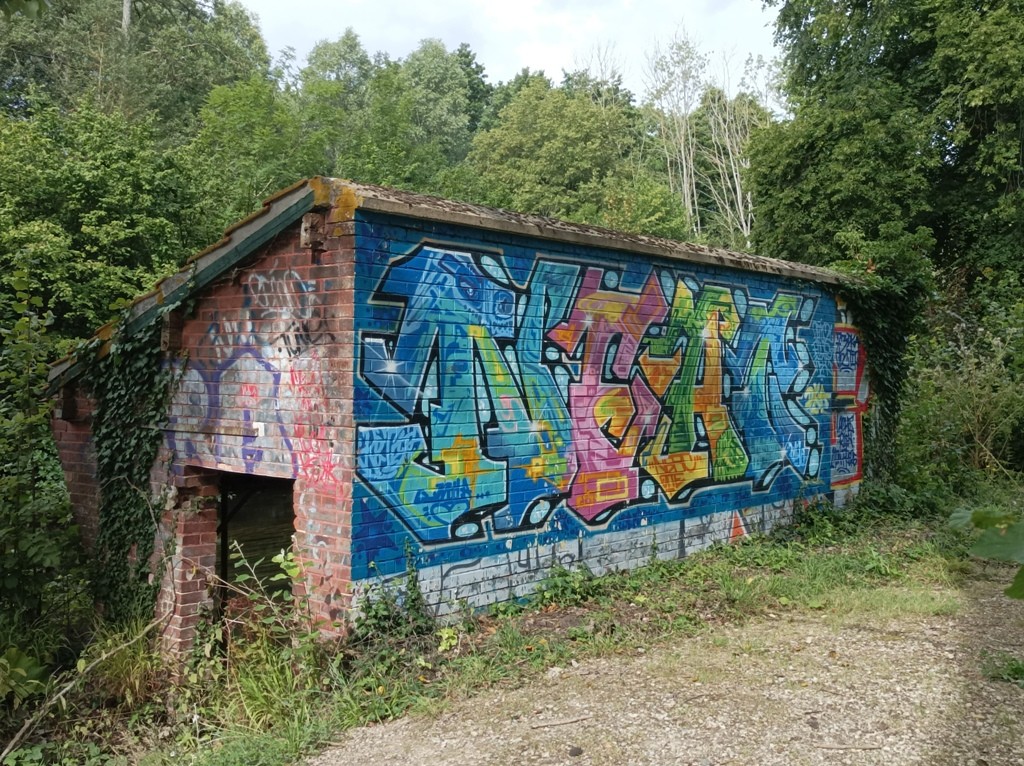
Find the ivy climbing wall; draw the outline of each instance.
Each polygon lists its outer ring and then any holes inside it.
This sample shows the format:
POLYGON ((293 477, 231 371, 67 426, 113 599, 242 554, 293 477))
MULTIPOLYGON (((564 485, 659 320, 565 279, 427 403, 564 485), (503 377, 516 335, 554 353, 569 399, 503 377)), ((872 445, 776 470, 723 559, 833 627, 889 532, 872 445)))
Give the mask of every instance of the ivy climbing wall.
POLYGON ((401 219, 363 215, 356 227, 356 483, 353 496, 353 577, 356 583, 403 572, 411 549, 427 599, 444 611, 463 600, 479 605, 523 595, 554 565, 586 564, 596 572, 639 565, 656 556, 677 557, 720 540, 768 529, 791 515, 794 499, 844 496, 861 476, 861 419, 865 403, 864 352, 842 305, 814 283, 548 242, 474 235, 466 230, 412 227, 401 219))

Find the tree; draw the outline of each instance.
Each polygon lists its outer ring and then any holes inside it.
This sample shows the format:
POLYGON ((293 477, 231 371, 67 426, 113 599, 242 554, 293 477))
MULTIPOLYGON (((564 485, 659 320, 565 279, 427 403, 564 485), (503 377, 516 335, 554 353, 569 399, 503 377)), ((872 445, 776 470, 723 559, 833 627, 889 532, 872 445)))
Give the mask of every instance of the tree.
POLYGON ((616 230, 646 234, 680 240, 686 239, 689 234, 687 218, 678 198, 659 175, 652 172, 641 164, 633 162, 619 166, 618 171, 607 177, 603 186, 600 213, 592 222, 616 230))
POLYGON ((770 123, 770 113, 753 95, 742 92, 731 98, 720 88, 708 87, 703 93, 700 105, 693 115, 693 131, 697 138, 696 165, 698 204, 708 241, 739 249, 750 249, 754 217, 754 208, 748 182, 750 141, 755 134, 770 123))
POLYGON ((500 82, 492 91, 490 99, 482 113, 478 127, 478 131, 490 130, 496 126, 501 112, 523 88, 532 83, 544 83, 548 88, 552 87, 552 81, 541 71, 534 71, 525 67, 507 82, 500 82))
POLYGON ((698 199, 697 142, 692 119, 706 85, 706 71, 708 59, 684 33, 680 32, 673 37, 664 50, 657 46, 647 60, 648 113, 656 129, 661 154, 664 158, 670 188, 678 194, 689 221, 689 234, 699 239, 703 234, 704 222, 698 199))
POLYGON ((563 72, 563 80, 560 87, 568 96, 588 98, 600 108, 609 136, 616 141, 620 154, 627 157, 638 145, 638 141, 643 130, 643 120, 641 111, 634 104, 634 94, 624 87, 621 73, 613 68, 603 72, 593 73, 588 70, 578 70, 571 72, 563 72))
POLYGON ((1018 0, 1009 0, 973 6, 945 0, 937 3, 931 18, 935 28, 935 51, 930 64, 939 87, 936 112, 937 134, 942 137, 943 159, 934 205, 940 221, 934 227, 942 235, 936 260, 945 266, 963 258, 975 272, 990 268, 1024 271, 1020 256, 1024 242, 1024 79, 1024 8, 1018 0))
POLYGON ((350 26, 337 41, 320 41, 313 48, 307 58, 307 64, 301 74, 303 88, 310 88, 318 85, 331 86, 325 88, 338 102, 345 109, 357 108, 362 102, 360 97, 364 93, 369 79, 374 68, 373 62, 365 50, 357 34, 350 26))
POLYGON ((111 91, 110 100, 129 115, 156 112, 163 135, 176 135, 189 129, 212 88, 267 76, 271 60, 254 17, 238 2, 218 0, 207 5, 199 0, 178 1, 163 0, 159 2, 138 3, 125 57, 119 87, 111 91))
POLYGON ((0 108, 14 114, 23 111, 30 92, 64 109, 71 109, 84 96, 99 109, 145 120, 152 111, 160 117, 155 126, 161 139, 176 143, 187 132, 211 88, 266 73, 270 65, 266 47, 251 15, 239 3, 218 1, 210 4, 196 0, 147 0, 136 2, 130 30, 121 32, 122 6, 121 0, 52 0, 47 12, 34 21, 20 15, 0 23, 0 71, 5 73, 0 83, 0 108))
POLYGON ((751 181, 758 208, 754 234, 756 251, 765 255, 823 265, 847 257, 838 235, 848 231, 875 241, 884 225, 895 224, 908 232, 927 225, 931 207, 930 178, 938 159, 934 151, 922 151, 929 134, 916 107, 907 103, 899 85, 877 79, 852 86, 847 91, 830 96, 826 103, 811 101, 797 108, 793 120, 771 126, 753 138, 751 181))
POLYGON ((376 68, 354 31, 349 27, 338 41, 321 41, 314 46, 299 76, 300 89, 297 95, 302 122, 306 131, 319 134, 324 141, 326 166, 330 172, 341 166, 343 175, 350 172, 342 166, 340 160, 350 148, 353 126, 362 110, 366 109, 370 95, 370 85, 376 68))
POLYGON ((835 234, 847 229, 873 239, 883 224, 896 222, 908 232, 925 225, 936 236, 935 263, 974 272, 996 266, 1020 269, 1018 254, 1024 242, 1021 188, 1024 172, 1024 91, 1019 74, 1024 64, 1024 17, 1018 0, 1002 0, 973 7, 954 0, 889 0, 868 4, 847 0, 775 0, 779 10, 777 37, 786 47, 786 87, 794 117, 761 137, 754 150, 754 190, 760 216, 754 240, 764 254, 826 262, 844 256, 835 234))
POLYGON ((428 135, 417 121, 418 107, 423 106, 399 63, 379 57, 369 83, 365 106, 356 112, 345 123, 345 137, 334 168, 335 174, 363 182, 380 184, 422 191, 431 190, 438 173, 448 165, 440 142, 428 135))
POLYGON ((401 64, 401 75, 412 101, 412 120, 419 133, 418 141, 422 143, 434 143, 447 163, 453 163, 462 159, 468 150, 470 134, 470 84, 464 56, 448 52, 440 40, 426 38, 401 64))
MULTIPOLYGON (((1016 376, 1020 367, 1019 322, 991 332, 992 318, 1020 317, 1019 287, 1009 295, 992 287, 994 274, 1018 284, 1024 267, 1024 116, 1024 9, 1018 0, 973 4, 955 0, 772 0, 779 9, 776 38, 785 46, 785 87, 793 115, 754 138, 751 175, 757 214, 753 239, 763 254, 827 264, 839 261, 858 266, 864 282, 876 289, 853 313, 866 341, 878 425, 868 438, 889 444, 909 366, 903 354, 909 336, 918 331, 908 420, 934 432, 936 438, 914 441, 899 457, 918 460, 921 473, 942 479, 930 484, 956 494, 999 478, 1020 490, 1020 471, 1011 460, 1024 437, 1016 376), (935 313, 956 315, 957 322, 918 323, 931 269, 940 271, 947 294, 935 313), (937 442, 949 448, 935 456, 937 442)), ((1022 562, 1019 513, 967 513, 975 525, 985 528, 975 553, 1022 562)), ((1024 573, 1019 573, 1011 592, 1024 595, 1024 573)), ((851 291, 863 299, 866 291, 855 286, 851 291)), ((891 467, 895 452, 886 449, 891 467)))
POLYGON ((212 89, 200 114, 201 127, 195 139, 181 154, 180 164, 187 170, 192 183, 207 201, 207 239, 216 236, 216 232, 253 211, 270 194, 306 176, 329 172, 330 168, 326 163, 325 136, 302 121, 294 99, 279 90, 276 82, 263 78, 254 78, 247 81, 212 89))
POLYGON ((523 86, 499 115, 498 125, 475 136, 468 163, 479 179, 488 203, 522 211, 581 220, 595 220, 602 203, 604 182, 623 160, 622 137, 629 134, 629 122, 621 111, 608 112, 586 95, 571 95, 564 90, 550 87, 546 80, 534 79, 523 86))
POLYGON ((666 48, 656 48, 646 63, 649 91, 646 112, 658 154, 662 157, 666 180, 679 198, 688 219, 690 237, 724 246, 741 249, 750 249, 754 217, 754 207, 748 179, 750 140, 757 131, 770 123, 771 115, 761 97, 764 87, 751 87, 766 67, 762 61, 748 60, 741 90, 733 96, 729 96, 729 84, 715 85, 707 76, 709 58, 681 31, 673 37, 666 48))
POLYGON ((0 0, 0 12, 9 19, 18 13, 34 19, 46 8, 46 4, 45 0, 0 0))
POLYGON ((476 56, 468 44, 462 42, 455 52, 455 56, 465 75, 467 87, 468 101, 467 111, 469 119, 468 127, 471 134, 477 130, 494 91, 494 86, 488 83, 484 67, 477 61, 476 56))
MULTIPOLYGON (((27 272, 28 292, 40 298, 56 318, 52 330, 57 339, 84 338, 112 317, 111 303, 134 296, 150 286, 155 277, 176 267, 185 256, 203 244, 196 222, 196 199, 182 183, 180 169, 169 156, 158 149, 153 122, 132 122, 120 114, 105 114, 87 100, 71 112, 31 103, 28 118, 0 117, 0 273, 0 294, 14 295, 11 273, 27 272)), ((2 316, 0 324, 7 325, 18 317, 2 316)))
POLYGON ((338 41, 318 43, 300 75, 297 95, 304 131, 317 135, 324 146, 326 171, 359 181, 422 190, 436 189, 438 175, 462 159, 467 151, 473 114, 480 114, 489 88, 484 81, 482 71, 468 45, 449 53, 439 40, 425 40, 404 61, 393 61, 380 52, 371 59, 351 28, 338 41))

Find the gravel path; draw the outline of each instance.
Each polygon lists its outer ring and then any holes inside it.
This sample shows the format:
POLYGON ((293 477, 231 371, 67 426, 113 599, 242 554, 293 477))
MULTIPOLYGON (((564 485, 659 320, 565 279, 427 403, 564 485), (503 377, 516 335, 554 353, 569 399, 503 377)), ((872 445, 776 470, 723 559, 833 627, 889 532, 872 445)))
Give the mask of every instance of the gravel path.
POLYGON ((420 766, 547 766, 742 765, 746 766, 848 764, 860 766, 918 764, 933 766, 1024 766, 1024 688, 987 678, 981 672, 983 653, 1005 651, 1024 658, 1024 603, 1011 602, 1000 594, 1000 584, 978 582, 959 594, 963 605, 955 615, 878 619, 864 614, 845 617, 790 615, 723 628, 673 645, 556 669, 520 689, 488 691, 453 703, 438 717, 414 717, 346 732, 334 748, 309 761, 311 766, 346 766, 369 763, 420 766))

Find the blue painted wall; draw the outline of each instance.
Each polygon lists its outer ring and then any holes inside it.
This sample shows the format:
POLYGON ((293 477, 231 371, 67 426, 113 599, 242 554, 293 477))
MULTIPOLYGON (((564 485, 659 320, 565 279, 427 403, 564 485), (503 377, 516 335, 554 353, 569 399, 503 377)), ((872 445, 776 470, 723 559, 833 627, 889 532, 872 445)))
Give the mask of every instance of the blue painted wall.
POLYGON ((357 480, 353 491, 352 575, 355 582, 404 572, 409 549, 436 600, 453 598, 443 581, 457 571, 461 597, 478 604, 518 595, 504 580, 519 574, 526 589, 554 563, 586 562, 598 570, 641 564, 655 546, 662 556, 684 555, 696 540, 731 537, 771 526, 799 498, 845 491, 860 479, 860 421, 866 397, 859 336, 832 295, 813 283, 615 251, 489 233, 361 212, 356 223, 354 410, 357 427, 357 480))

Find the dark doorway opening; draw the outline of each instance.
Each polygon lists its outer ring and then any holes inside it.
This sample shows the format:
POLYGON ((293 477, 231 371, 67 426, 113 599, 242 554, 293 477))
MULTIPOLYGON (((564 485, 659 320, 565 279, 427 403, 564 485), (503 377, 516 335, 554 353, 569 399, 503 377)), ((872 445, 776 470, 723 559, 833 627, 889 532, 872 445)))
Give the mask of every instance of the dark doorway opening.
POLYGON ((275 581, 270 578, 282 571, 279 565, 271 560, 280 552, 291 550, 295 519, 292 480, 241 474, 224 473, 220 485, 221 499, 218 532, 217 572, 221 580, 230 583, 240 574, 250 574, 249 565, 267 592, 290 589, 290 583, 285 578, 275 581), (239 550, 249 566, 237 566, 239 550))

